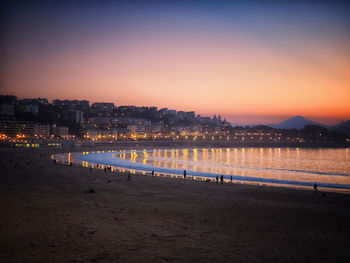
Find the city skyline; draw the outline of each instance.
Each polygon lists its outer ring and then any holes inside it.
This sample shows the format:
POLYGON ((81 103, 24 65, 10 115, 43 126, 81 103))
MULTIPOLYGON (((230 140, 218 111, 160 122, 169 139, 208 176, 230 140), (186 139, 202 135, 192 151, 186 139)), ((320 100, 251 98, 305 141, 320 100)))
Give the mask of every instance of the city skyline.
POLYGON ((334 124, 350 119, 349 90, 350 78, 348 72, 350 64, 349 4, 339 1, 326 1, 315 4, 298 2, 279 4, 271 0, 262 6, 253 1, 248 3, 238 2, 233 4, 223 1, 216 4, 204 1, 201 5, 196 5, 194 1, 166 3, 151 1, 147 5, 139 2, 130 3, 122 2, 114 3, 106 1, 99 3, 93 1, 70 3, 65 1, 48 3, 36 1, 30 4, 15 1, 6 3, 3 9, 3 39, 2 94, 14 94, 19 97, 44 97, 50 99, 71 99, 112 102, 118 105, 154 106, 190 111, 206 116, 220 114, 232 123, 247 124, 266 124, 279 122, 295 115, 299 115, 327 124, 334 124))
MULTIPOLYGON (((4 96, 1 94, 4 97, 13 97, 20 101, 26 101, 25 103, 33 104, 34 105, 38 103, 46 103, 58 106, 57 105, 64 102, 71 103, 75 102, 79 103, 83 102, 86 103, 92 107, 97 104, 112 104, 114 108, 125 107, 134 107, 137 109, 142 108, 146 108, 150 109, 155 108, 156 111, 166 110, 175 112, 176 114, 181 113, 192 113, 193 111, 195 117, 208 117, 211 119, 219 118, 221 120, 226 121, 234 126, 254 126, 265 125, 269 126, 271 125, 274 127, 280 123, 278 122, 283 122, 294 119, 294 118, 301 119, 305 118, 305 116, 297 115, 292 116, 288 116, 283 119, 283 117, 275 123, 263 123, 263 119, 259 116, 256 123, 235 122, 231 122, 224 116, 220 113, 214 113, 211 115, 205 115, 198 113, 194 110, 185 110, 176 108, 160 107, 156 105, 125 105, 119 104, 119 106, 116 102, 106 101, 91 101, 83 99, 68 99, 70 98, 46 100, 48 99, 40 96, 36 98, 31 97, 27 97, 19 98, 11 94, 7 94, 4 96)), ((324 122, 317 119, 310 119, 306 118, 307 121, 316 122, 315 125, 320 125, 325 127, 335 125, 324 122)), ((339 124, 344 121, 341 121, 334 124, 339 124)), ((65 106, 69 108, 68 104, 65 106)), ((346 121, 350 121, 350 120, 343 120, 346 121)))

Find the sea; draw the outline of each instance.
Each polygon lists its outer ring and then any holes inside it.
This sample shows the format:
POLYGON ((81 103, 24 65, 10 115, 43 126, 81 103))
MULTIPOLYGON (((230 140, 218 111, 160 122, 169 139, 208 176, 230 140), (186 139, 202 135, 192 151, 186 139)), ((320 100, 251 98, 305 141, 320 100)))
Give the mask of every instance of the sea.
POLYGON ((186 170, 186 179, 217 181, 216 177, 223 177, 225 183, 257 184, 262 186, 304 188, 312 190, 315 182, 320 189, 350 193, 350 148, 273 148, 251 147, 238 147, 236 148, 202 148, 136 149, 112 151, 104 151, 58 154, 52 157, 59 162, 78 164, 87 167, 99 168, 103 169, 107 166, 114 170, 127 171, 133 173, 140 172, 148 175, 153 171, 155 176, 166 176, 182 178, 186 170))

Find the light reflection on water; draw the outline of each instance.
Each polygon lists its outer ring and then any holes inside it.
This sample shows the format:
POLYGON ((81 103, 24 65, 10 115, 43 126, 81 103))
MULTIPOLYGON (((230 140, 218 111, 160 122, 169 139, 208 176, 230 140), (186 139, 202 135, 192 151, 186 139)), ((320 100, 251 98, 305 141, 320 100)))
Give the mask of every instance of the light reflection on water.
MULTIPOLYGON (((220 148, 178 149, 156 149, 120 151, 105 156, 104 160, 106 165, 120 166, 118 160, 128 161, 134 164, 135 169, 140 170, 146 170, 163 168, 163 170, 178 170, 175 173, 180 174, 179 170, 187 170, 187 175, 202 173, 209 177, 214 176, 210 174, 221 174, 228 178, 232 175, 237 176, 293 181, 304 182, 316 182, 320 184, 329 184, 350 185, 350 154, 349 149, 315 149, 293 148, 255 148, 220 148)), ((56 156, 59 161, 71 162, 78 163, 87 167, 91 165, 86 161, 82 161, 77 158, 77 152, 72 154, 56 156)), ((85 152, 83 156, 89 156, 85 152)))

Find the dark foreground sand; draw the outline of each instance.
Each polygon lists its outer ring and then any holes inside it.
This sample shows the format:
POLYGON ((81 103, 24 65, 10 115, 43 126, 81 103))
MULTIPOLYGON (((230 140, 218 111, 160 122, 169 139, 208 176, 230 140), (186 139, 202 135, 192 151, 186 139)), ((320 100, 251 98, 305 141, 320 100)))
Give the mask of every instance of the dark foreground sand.
POLYGON ((125 181, 125 176, 96 170, 91 175, 88 168, 54 165, 47 155, 48 151, 0 149, 0 262, 350 262, 350 195, 327 193, 325 197, 320 193, 310 191, 240 185, 220 185, 196 181, 132 175, 132 182, 125 181), (97 192, 89 195, 83 193, 89 185, 97 192), (22 169, 13 169, 15 161, 21 163, 22 169), (24 156, 26 160, 18 161, 18 156, 24 156), (9 159, 15 160, 10 165, 9 159))

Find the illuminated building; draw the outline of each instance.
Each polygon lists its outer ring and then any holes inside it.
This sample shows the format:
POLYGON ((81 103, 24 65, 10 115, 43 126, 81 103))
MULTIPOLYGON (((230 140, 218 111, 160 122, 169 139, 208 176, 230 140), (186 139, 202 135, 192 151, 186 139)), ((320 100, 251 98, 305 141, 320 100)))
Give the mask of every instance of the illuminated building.
POLYGON ((51 133, 55 135, 56 136, 61 137, 66 139, 69 138, 69 128, 67 127, 61 126, 57 126, 53 125, 51 131, 51 133))
POLYGON ((100 103, 96 103, 92 104, 92 106, 91 107, 99 111, 110 114, 113 113, 113 112, 116 108, 114 104, 115 103, 106 103, 102 102, 100 103))
POLYGON ((0 134, 4 134, 10 137, 34 137, 36 130, 36 124, 32 122, 26 121, 6 120, 0 120, 0 134))

